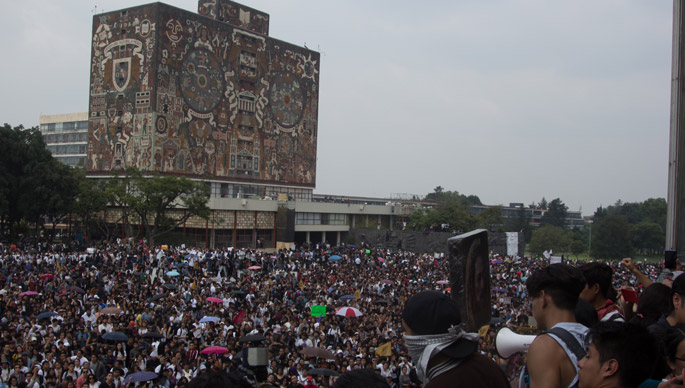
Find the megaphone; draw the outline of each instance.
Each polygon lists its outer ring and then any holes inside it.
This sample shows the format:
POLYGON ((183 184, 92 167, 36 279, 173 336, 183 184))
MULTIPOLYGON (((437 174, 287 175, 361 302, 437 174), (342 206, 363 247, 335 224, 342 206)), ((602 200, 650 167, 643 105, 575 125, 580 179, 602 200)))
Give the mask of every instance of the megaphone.
POLYGON ((508 358, 516 352, 527 351, 529 346, 537 336, 535 335, 525 335, 517 334, 508 328, 504 327, 498 331, 495 341, 495 345, 498 355, 503 358, 508 358))

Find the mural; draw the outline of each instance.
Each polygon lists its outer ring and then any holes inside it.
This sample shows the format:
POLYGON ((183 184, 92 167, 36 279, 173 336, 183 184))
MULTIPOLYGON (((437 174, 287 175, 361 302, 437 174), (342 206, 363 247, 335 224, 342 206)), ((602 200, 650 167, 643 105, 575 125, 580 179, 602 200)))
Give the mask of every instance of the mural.
POLYGON ((263 35, 268 35, 269 31, 269 15, 265 13, 228 0, 198 0, 198 13, 203 16, 228 23, 263 35))
MULTIPOLYGON (((319 54, 228 23, 210 19, 160 3, 148 5, 94 16, 90 90, 88 164, 89 173, 110 173, 133 165, 141 170, 233 181, 259 182, 315 187, 318 100, 319 54)), ((225 6, 241 6, 227 1, 201 2, 199 8, 207 13, 225 6)), ((266 27, 261 29, 268 31, 268 15, 244 7, 242 19, 249 22, 256 15, 265 15, 266 27), (249 19, 244 12, 253 12, 249 19)), ((255 26, 244 22, 247 29, 255 26)))

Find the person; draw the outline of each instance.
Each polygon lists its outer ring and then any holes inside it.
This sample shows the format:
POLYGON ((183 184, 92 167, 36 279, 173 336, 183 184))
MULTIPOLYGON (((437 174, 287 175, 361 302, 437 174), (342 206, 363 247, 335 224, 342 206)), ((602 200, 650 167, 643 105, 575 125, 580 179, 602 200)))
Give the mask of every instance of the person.
POLYGON ((242 378, 240 376, 222 371, 216 371, 212 370, 199 374, 186 385, 187 388, 250 388, 253 386, 242 378))
POLYGON ((658 355, 658 350, 654 339, 644 327, 628 323, 610 322, 601 322, 588 332, 589 347, 586 355, 578 363, 579 388, 625 388, 636 387, 649 377, 658 355))
POLYGON ((535 338, 529 347, 526 364, 519 380, 519 387, 529 386, 533 388, 560 388, 573 387, 577 382, 578 361, 585 356, 584 343, 588 328, 576 321, 575 310, 580 294, 584 287, 585 281, 580 269, 564 264, 552 264, 533 273, 526 281, 526 287, 532 301, 533 314, 538 328, 547 331, 535 338))
POLYGON ((371 369, 366 368, 352 371, 344 374, 337 378, 337 379, 331 386, 331 388, 355 388, 359 387, 372 388, 390 388, 390 385, 384 380, 382 376, 371 369))
POLYGON ((600 321, 611 321, 624 322, 625 320, 618 307, 609 297, 611 292, 614 292, 612 285, 612 280, 613 272, 610 266, 604 263, 592 262, 583 265, 579 267, 586 281, 585 287, 580 294, 580 298, 592 304, 596 310, 600 321))
POLYGON ((477 351, 479 337, 477 333, 466 333, 460 326, 462 322, 460 311, 456 302, 448 296, 438 291, 424 291, 414 295, 406 302, 402 314, 402 323, 405 331, 404 341, 416 369, 416 373, 425 388, 456 387, 466 387, 503 388, 511 386, 500 368, 490 359, 477 351))

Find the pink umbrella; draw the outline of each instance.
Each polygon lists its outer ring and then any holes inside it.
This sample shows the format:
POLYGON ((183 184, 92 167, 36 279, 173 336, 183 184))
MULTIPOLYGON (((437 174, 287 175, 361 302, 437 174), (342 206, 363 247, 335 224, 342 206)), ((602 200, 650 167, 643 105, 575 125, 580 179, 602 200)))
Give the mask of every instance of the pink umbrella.
POLYGON ((440 285, 444 285, 449 284, 449 281, 445 280, 442 280, 435 282, 440 285))
POLYGON ((250 270, 257 270, 261 269, 261 266, 251 266, 247 268, 250 270))
POLYGON ((205 299, 209 302, 216 303, 223 303, 223 299, 215 297, 207 297, 207 299, 205 299))
POLYGON ((46 280, 44 279, 50 280, 54 278, 54 275, 49 273, 41 275, 40 276, 39 278, 42 280, 46 280))
POLYGON ((341 307, 335 310, 336 315, 347 317, 358 317, 362 316, 362 315, 361 311, 356 308, 352 307, 341 307))
POLYGON ((384 261, 386 260, 381 257, 376 258, 381 262, 386 262, 384 261))
POLYGON ((21 293, 20 292, 19 296, 29 296, 40 295, 37 292, 33 291, 26 291, 21 293))
POLYGON ((228 349, 224 347, 216 346, 211 346, 206 348, 201 351, 202 354, 224 354, 228 352, 228 349))
POLYGON ((381 283, 388 284, 393 284, 394 282, 392 280, 388 279, 385 279, 381 280, 381 283))

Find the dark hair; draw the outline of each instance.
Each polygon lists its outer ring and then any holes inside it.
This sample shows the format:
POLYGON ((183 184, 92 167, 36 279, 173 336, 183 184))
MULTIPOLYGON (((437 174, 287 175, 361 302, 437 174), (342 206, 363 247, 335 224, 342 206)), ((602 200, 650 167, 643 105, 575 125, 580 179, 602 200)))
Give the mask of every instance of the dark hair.
POLYGON ((589 328, 594 327, 599 321, 598 315, 596 309, 588 302, 580 298, 579 297, 575 310, 575 318, 578 323, 580 323, 589 328))
POLYGON ((359 387, 370 388, 389 388, 390 386, 383 377, 382 377, 373 370, 368 368, 366 369, 355 370, 344 374, 339 377, 331 387, 332 388, 355 388, 359 387))
POLYGON ((585 283, 582 273, 579 269, 565 264, 553 264, 540 269, 531 275, 526 281, 526 285, 529 295, 534 298, 539 296, 543 290, 551 296, 553 302, 558 308, 566 310, 574 311, 581 291, 583 290, 585 283))
POLYGON ((211 371, 199 374, 186 385, 187 388, 250 388, 253 386, 238 375, 231 373, 230 374, 223 371, 219 372, 209 370, 211 371))
POLYGON ((579 267, 586 281, 588 288, 598 283, 602 296, 607 299, 610 297, 609 291, 611 287, 611 283, 613 272, 610 266, 604 263, 592 262, 583 265, 579 267))
POLYGON ((630 319, 630 323, 637 324, 646 327, 656 322, 662 315, 667 314, 673 311, 673 307, 670 287, 660 283, 653 283, 644 290, 637 303, 637 310, 635 315, 630 319))
POLYGON ((673 330, 669 330, 666 339, 666 343, 665 350, 667 358, 672 362, 674 362, 677 355, 677 349, 679 344, 683 341, 685 341, 685 333, 677 328, 673 330))
POLYGON ((622 386, 637 386, 651 375, 657 360, 660 358, 655 339, 644 327, 628 323, 612 322, 601 322, 589 331, 587 339, 598 351, 600 364, 612 359, 616 360, 619 366, 618 377, 622 386))

